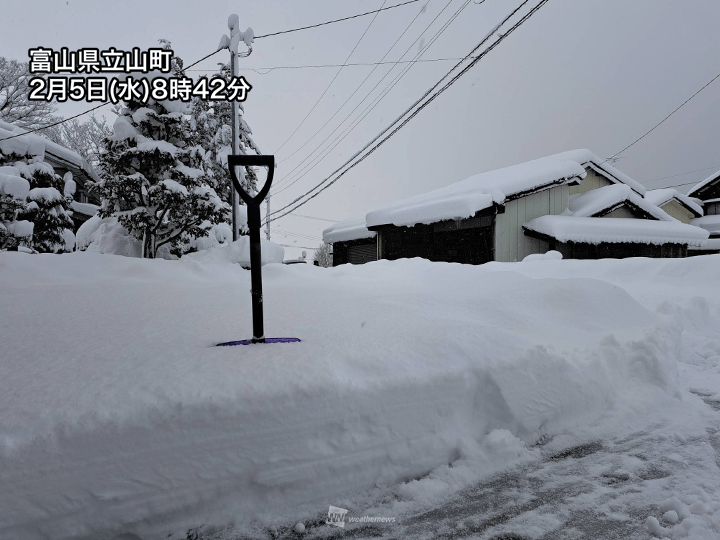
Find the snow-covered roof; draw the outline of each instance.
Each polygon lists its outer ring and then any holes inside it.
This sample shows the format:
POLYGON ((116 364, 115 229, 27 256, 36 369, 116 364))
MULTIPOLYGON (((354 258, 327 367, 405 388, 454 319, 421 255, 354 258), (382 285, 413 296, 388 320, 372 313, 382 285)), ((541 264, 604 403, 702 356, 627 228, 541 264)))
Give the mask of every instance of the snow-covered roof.
POLYGON ((646 192, 646 188, 616 168, 608 161, 600 158, 591 151, 587 149, 575 149, 550 156, 541 159, 550 160, 566 160, 575 161, 585 166, 593 169, 614 183, 619 183, 628 185, 637 193, 644 196, 646 192))
POLYGON ((373 231, 368 230, 365 224, 365 213, 339 222, 329 227, 323 231, 323 242, 328 243, 341 242, 375 237, 377 233, 373 231))
POLYGON ((586 174, 584 168, 576 161, 554 159, 550 157, 476 175, 442 188, 391 204, 366 214, 366 227, 372 227, 388 224, 399 226, 410 226, 422 223, 427 224, 445 220, 468 218, 496 203, 501 204, 510 198, 548 186, 565 184, 575 179, 583 178, 586 174))
POLYGON ((700 217, 691 220, 691 225, 702 228, 708 231, 712 234, 720 234, 720 215, 709 215, 707 216, 700 217))
POLYGON ((720 178, 720 170, 709 176, 709 177, 692 187, 688 193, 688 196, 693 196, 698 197, 698 192, 720 178))
POLYGON ((94 216, 100 208, 99 206, 94 204, 88 203, 82 203, 75 201, 71 201, 71 208, 73 211, 86 216, 94 216))
POLYGON ((619 189, 603 192, 632 202, 660 220, 674 220, 670 216, 642 199, 646 191, 643 186, 598 157, 588 149, 577 149, 556 154, 508 167, 483 173, 435 190, 393 203, 369 212, 363 217, 351 218, 325 230, 324 238, 327 243, 372 237, 368 229, 384 225, 409 226, 434 223, 440 221, 469 218, 480 211, 532 192, 556 185, 576 183, 586 176, 586 168, 591 168, 618 185, 619 189))
POLYGON ((645 199, 657 207, 661 207, 674 199, 687 208, 698 217, 703 215, 703 209, 689 197, 681 194, 675 188, 661 188, 663 189, 648 190, 645 195, 645 199))
POLYGON ((636 193, 629 186, 622 184, 615 184, 599 188, 571 197, 568 211, 564 214, 579 217, 597 217, 617 207, 627 203, 640 209, 660 221, 675 221, 675 219, 658 207, 636 193))
POLYGON ((90 179, 98 181, 99 177, 86 160, 77 153, 40 136, 7 122, 0 120, 0 151, 7 154, 14 153, 21 155, 38 156, 45 161, 55 161, 55 165, 64 165, 78 173, 83 173, 90 179))
POLYGON ((676 221, 661 221, 638 219, 583 217, 562 215, 546 215, 534 219, 524 224, 523 228, 555 239, 561 242, 576 242, 593 244, 608 243, 639 243, 660 245, 669 243, 686 244, 693 247, 702 247, 707 241, 709 234, 706 230, 676 221))
POLYGON ((702 251, 712 251, 712 252, 720 250, 720 237, 718 238, 709 238, 704 246, 697 248, 702 251))

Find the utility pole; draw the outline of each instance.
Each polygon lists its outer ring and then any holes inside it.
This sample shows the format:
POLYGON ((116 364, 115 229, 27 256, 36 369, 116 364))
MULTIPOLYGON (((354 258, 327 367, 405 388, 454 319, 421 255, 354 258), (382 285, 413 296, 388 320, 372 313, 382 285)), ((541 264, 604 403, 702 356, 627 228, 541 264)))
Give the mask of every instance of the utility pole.
MULTIPOLYGON (((230 31, 230 37, 223 35, 218 50, 228 47, 230 54, 231 77, 239 77, 238 58, 243 58, 249 56, 252 52, 252 45, 254 38, 254 33, 251 27, 244 32, 239 30, 239 18, 237 14, 231 14, 228 19, 228 27, 230 31), (238 47, 241 40, 245 43, 248 48, 248 52, 242 53, 238 53, 238 47)), ((232 141, 232 154, 236 155, 240 154, 239 142, 239 103, 234 99, 231 103, 232 141)), ((239 198, 237 192, 233 189, 231 195, 233 241, 237 240, 239 236, 239 225, 238 221, 239 211, 239 198)), ((243 186, 246 185, 244 168, 238 167, 237 170, 239 179, 243 186)))
POLYGON ((271 239, 270 226, 270 222, 268 218, 270 214, 270 199, 271 197, 268 193, 268 196, 266 200, 266 238, 269 242, 271 239))

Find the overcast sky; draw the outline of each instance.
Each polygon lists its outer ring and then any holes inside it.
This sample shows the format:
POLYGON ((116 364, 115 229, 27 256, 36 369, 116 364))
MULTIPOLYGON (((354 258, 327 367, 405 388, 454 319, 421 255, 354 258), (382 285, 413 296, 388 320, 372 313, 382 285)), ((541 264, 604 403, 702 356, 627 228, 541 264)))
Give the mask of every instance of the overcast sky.
MULTIPOLYGON (((573 148, 589 148, 602 158, 612 155, 636 139, 720 72, 720 2, 715 0, 550 0, 548 4, 368 159, 299 211, 303 215, 339 220, 377 206, 452 183, 471 175, 573 148)), ((29 47, 148 48, 167 38, 186 65, 213 51, 227 28, 227 15, 237 12, 243 29, 251 25, 258 35, 321 22, 379 8, 384 0, 225 1, 161 1, 34 0, 4 3, 0 20, 0 55, 26 61, 29 47)), ((277 69, 268 73, 242 72, 253 86, 244 109, 258 146, 281 162, 274 181, 279 182, 310 154, 390 70, 394 69, 351 118, 360 113, 403 67, 379 66, 355 95, 314 139, 307 141, 343 105, 374 67, 345 67, 299 131, 278 151, 336 75, 338 68, 277 69)), ((426 7, 385 60, 396 60, 422 34, 405 59, 412 57, 462 5, 464 0, 424 0, 372 16, 256 41, 252 55, 240 61, 245 68, 342 64, 357 44, 350 63, 378 62, 426 3, 426 7), (444 8, 436 23, 425 29, 444 8)), ((650 135, 624 153, 617 167, 650 188, 700 181, 720 166, 720 78, 650 135)), ((454 65, 451 61, 416 63, 381 102, 328 156, 293 186, 272 198, 273 209, 283 206, 315 185, 366 143, 454 65)), ((519 0, 487 0, 478 6, 472 1, 421 57, 427 59, 463 57, 519 0)), ((326 222, 291 216, 272 223, 272 228, 313 237, 306 239, 273 233, 273 241, 300 246, 316 247, 326 222)), ((64 105, 59 112, 67 116, 89 108, 87 103, 64 105)), ((197 66, 211 70, 228 55, 224 51, 197 66)), ((346 123, 328 142, 336 142, 346 123)), ((386 7, 402 0, 386 0, 386 7)))

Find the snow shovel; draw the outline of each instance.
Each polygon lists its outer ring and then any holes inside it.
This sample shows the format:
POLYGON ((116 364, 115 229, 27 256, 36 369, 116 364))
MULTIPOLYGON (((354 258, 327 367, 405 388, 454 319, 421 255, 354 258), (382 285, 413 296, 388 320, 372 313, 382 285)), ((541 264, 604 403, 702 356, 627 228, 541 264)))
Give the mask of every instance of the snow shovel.
POLYGON ((234 187, 247 206, 248 224, 250 236, 251 293, 252 303, 253 333, 252 339, 220 343, 218 346, 224 346, 247 345, 259 343, 283 343, 300 342, 299 338, 264 338, 261 256, 260 231, 261 224, 260 205, 267 195, 272 183, 274 172, 274 155, 228 155, 228 163, 231 177, 234 187), (267 180, 261 190, 253 197, 244 190, 236 175, 235 166, 263 166, 268 168, 267 180))

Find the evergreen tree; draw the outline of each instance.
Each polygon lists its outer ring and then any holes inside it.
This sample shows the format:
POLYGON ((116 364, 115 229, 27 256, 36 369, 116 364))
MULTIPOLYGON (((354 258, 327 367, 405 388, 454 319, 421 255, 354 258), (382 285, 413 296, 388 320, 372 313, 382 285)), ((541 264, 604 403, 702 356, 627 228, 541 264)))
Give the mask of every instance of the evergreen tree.
MULTIPOLYGON (((99 216, 103 218, 114 217, 136 238, 143 242, 143 257, 154 258, 159 248, 167 244, 175 255, 180 255, 188 250, 188 244, 193 239, 207 236, 212 226, 229 219, 229 206, 218 197, 213 187, 212 171, 207 170, 208 157, 196 128, 195 107, 179 101, 152 101, 147 104, 132 101, 124 103, 114 124, 114 133, 106 142, 107 151, 100 155, 101 181, 90 188, 103 199, 99 216)), ((175 56, 170 76, 182 76, 182 60, 175 56)), ((161 41, 166 48, 170 48, 169 42, 161 41)))
POLYGON ((29 182, 20 175, 18 168, 11 165, 0 150, 0 249, 14 249, 21 245, 27 245, 31 242, 33 226, 29 222, 17 219, 19 215, 27 209, 27 198, 30 188, 29 182))
POLYGON ((24 211, 19 213, 19 218, 34 223, 34 227, 31 245, 35 250, 41 253, 59 253, 72 251, 74 247, 74 240, 71 204, 72 200, 72 193, 66 192, 66 181, 59 175, 55 173, 52 166, 43 162, 29 163, 21 172, 26 174, 31 186, 28 196, 29 203, 24 211))
POLYGON ((66 175, 68 181, 56 174, 52 166, 43 162, 41 156, 29 156, 16 153, 5 154, 0 150, 0 249, 15 248, 22 245, 42 253, 57 253, 73 251, 74 240, 71 205, 73 192, 66 192, 74 186, 70 173, 66 175))
MULTIPOLYGON (((232 185, 227 164, 227 155, 232 154, 232 103, 226 102, 196 100, 193 104, 196 127, 202 146, 208 150, 208 165, 212 174, 213 186, 221 198, 230 205, 231 199, 232 185)), ((262 154, 252 137, 252 130, 245 120, 243 103, 239 103, 239 154, 262 154)), ((257 191, 258 175, 256 170, 248 166, 245 170, 245 183, 244 188, 251 193, 257 191)), ((213 78, 223 78, 228 82, 231 77, 229 64, 221 66, 213 78)), ((244 205, 243 201, 239 199, 239 204, 244 205)))

